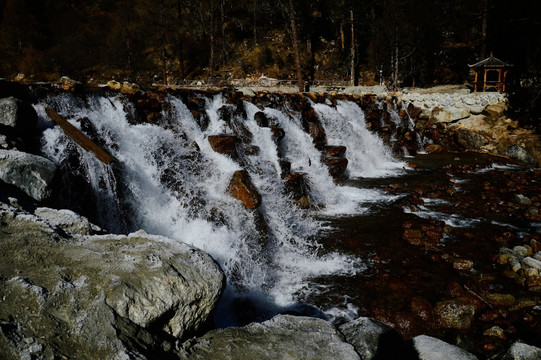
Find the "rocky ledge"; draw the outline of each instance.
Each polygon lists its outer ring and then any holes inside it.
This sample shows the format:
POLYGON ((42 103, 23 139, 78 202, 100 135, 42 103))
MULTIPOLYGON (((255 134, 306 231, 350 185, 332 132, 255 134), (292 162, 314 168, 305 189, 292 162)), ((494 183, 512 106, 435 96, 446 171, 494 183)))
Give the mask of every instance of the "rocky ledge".
POLYGON ((14 206, 19 204, 11 198, 13 205, 0 202, 0 289, 2 296, 0 310, 0 357, 6 359, 50 359, 54 358, 103 359, 120 359, 154 357, 171 351, 175 342, 200 331, 207 321, 221 295, 224 284, 224 275, 219 267, 210 256, 188 245, 140 231, 126 236, 93 234, 100 229, 71 211, 39 208, 32 214, 14 206))

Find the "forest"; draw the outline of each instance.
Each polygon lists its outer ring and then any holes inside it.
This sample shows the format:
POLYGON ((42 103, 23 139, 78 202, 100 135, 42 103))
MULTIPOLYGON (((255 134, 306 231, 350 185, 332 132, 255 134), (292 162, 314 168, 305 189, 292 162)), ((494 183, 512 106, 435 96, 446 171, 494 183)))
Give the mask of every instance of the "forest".
POLYGON ((142 85, 157 82, 171 84, 181 83, 184 79, 197 80, 268 77, 303 81, 322 80, 341 80, 359 84, 393 83, 402 86, 424 86, 467 82, 470 76, 468 66, 491 55, 512 64, 515 82, 535 79, 541 72, 541 4, 535 0, 434 0, 196 0, 0 0, 0 77, 23 79, 27 81, 53 81, 64 75, 83 82, 113 79, 134 81, 142 85))

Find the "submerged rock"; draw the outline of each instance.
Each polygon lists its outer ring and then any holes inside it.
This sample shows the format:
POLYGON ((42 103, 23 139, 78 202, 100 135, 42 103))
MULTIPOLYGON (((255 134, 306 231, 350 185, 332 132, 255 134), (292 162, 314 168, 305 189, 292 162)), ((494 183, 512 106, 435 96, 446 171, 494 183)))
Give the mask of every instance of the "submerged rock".
POLYGON ((462 301, 456 300, 450 300, 446 301, 442 301, 437 303, 434 309, 434 313, 438 327, 444 328, 462 330, 466 330, 470 328, 475 313, 475 309, 473 305, 463 303, 462 301))
POLYGON ((34 199, 38 201, 44 201, 51 195, 54 175, 56 170, 56 165, 51 161, 45 158, 35 155, 13 150, 0 150, 0 179, 6 183, 14 185, 34 199))
MULTIPOLYGON (((0 235, 0 288, 3 295, 0 311, 0 358, 49 358, 58 357, 86 359, 115 359, 138 358, 151 355, 155 357, 171 350, 172 345, 168 339, 183 338, 194 333, 207 321, 221 294, 224 283, 224 276, 217 264, 207 255, 184 243, 146 234, 142 231, 128 235, 76 236, 70 237, 37 217, 0 203, 0 217, 4 230, 0 235)), ((54 222, 51 211, 46 222, 54 222)), ((48 213, 47 209, 39 209, 40 214, 48 213)))
POLYGON ((240 360, 247 359, 272 359, 341 360, 355 360, 360 358, 352 345, 344 342, 339 332, 329 323, 321 319, 286 315, 280 315, 262 323, 253 323, 245 327, 214 330, 201 337, 190 340, 184 343, 179 351, 179 358, 184 359, 240 360))

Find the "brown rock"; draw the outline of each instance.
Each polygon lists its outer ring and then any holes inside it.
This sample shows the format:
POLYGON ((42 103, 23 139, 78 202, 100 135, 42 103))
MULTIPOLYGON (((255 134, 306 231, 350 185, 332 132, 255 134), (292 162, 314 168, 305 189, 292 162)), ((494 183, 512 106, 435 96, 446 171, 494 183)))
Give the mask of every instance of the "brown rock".
POLYGON ((514 296, 510 294, 505 294, 493 293, 487 295, 486 299, 491 305, 495 306, 504 307, 508 307, 512 306, 515 302, 515 298, 514 296))
POLYGON ((324 147, 325 156, 326 155, 330 157, 343 157, 345 154, 347 148, 344 146, 334 146, 328 145, 324 147))
POLYGON ((470 328, 475 312, 474 306, 462 302, 457 300, 450 300, 446 301, 442 301, 437 303, 434 310, 434 315, 437 323, 440 328, 462 330, 466 330, 470 328))
POLYGON ((537 275, 529 277, 526 280, 526 286, 531 287, 536 287, 541 286, 541 275, 537 275))
POLYGON ((271 128, 272 135, 272 139, 273 139, 275 143, 279 143, 285 136, 285 131, 281 128, 280 128, 275 127, 271 128))
POLYGON ((420 245, 421 243, 422 237, 422 233, 420 230, 416 229, 405 229, 403 235, 403 239, 407 241, 409 243, 413 245, 420 245))
POLYGON ((495 337, 504 340, 506 339, 506 336, 503 329, 498 326, 494 326, 484 331, 483 334, 484 336, 493 337, 495 337))
POLYGON ((413 119, 417 118, 421 113, 422 111, 422 109, 416 107, 411 103, 410 102, 407 109, 410 116, 413 119))
POLYGON ((289 173, 285 178, 285 190, 297 204, 302 208, 308 208, 310 205, 309 186, 304 174, 298 173, 289 173))
POLYGON ((330 175, 336 180, 340 180, 344 175, 347 168, 348 162, 349 161, 345 158, 328 158, 324 157, 322 162, 328 167, 330 175))
POLYGON ((213 150, 218 153, 231 156, 233 158, 237 157, 236 149, 237 137, 233 135, 228 135, 222 134, 224 135, 212 135, 207 138, 213 150))
POLYGON ((473 261, 465 259, 454 259, 453 262, 453 268, 457 270, 471 270, 473 267, 473 261))
POLYGON ((432 306, 428 300, 424 298, 419 297, 415 297, 411 299, 410 303, 410 307, 413 313, 425 321, 431 321, 432 317, 432 306))
POLYGON ((234 173, 229 185, 229 190, 232 196, 237 199, 241 201, 247 209, 254 209, 258 207, 261 203, 261 197, 257 190, 251 181, 248 173, 244 170, 239 170, 234 173))
POLYGON ((438 154, 443 153, 447 151, 447 149, 445 146, 436 144, 429 144, 425 146, 425 150, 426 150, 428 154, 438 154))
POLYGON ((324 129, 321 125, 314 123, 307 123, 306 127, 305 128, 306 130, 312 138, 316 148, 321 149, 325 146, 327 141, 326 138, 326 134, 324 129))

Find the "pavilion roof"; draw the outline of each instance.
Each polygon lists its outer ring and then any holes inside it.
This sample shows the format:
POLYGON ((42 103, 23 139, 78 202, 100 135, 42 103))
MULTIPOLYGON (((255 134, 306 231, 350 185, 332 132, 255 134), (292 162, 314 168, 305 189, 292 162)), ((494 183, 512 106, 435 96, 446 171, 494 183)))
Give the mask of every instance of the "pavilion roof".
POLYGON ((472 65, 467 65, 471 68, 490 67, 508 67, 513 65, 506 63, 495 57, 491 55, 487 58, 472 65))

